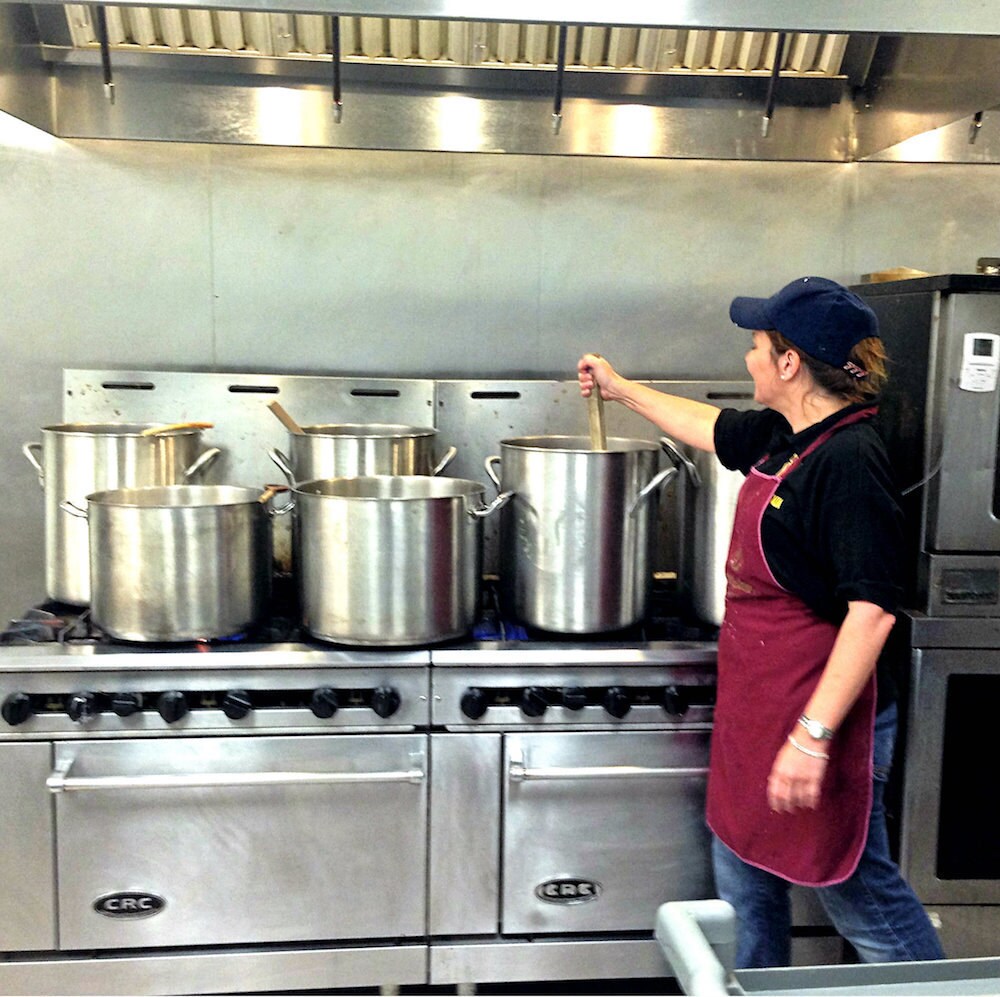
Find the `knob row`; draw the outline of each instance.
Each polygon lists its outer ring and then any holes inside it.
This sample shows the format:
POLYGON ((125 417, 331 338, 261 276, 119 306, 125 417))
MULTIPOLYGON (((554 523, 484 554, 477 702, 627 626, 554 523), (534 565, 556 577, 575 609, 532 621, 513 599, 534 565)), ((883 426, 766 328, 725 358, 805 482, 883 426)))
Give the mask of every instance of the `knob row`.
MULTIPOLYGON (((602 706, 609 715, 617 719, 622 719, 631 711, 632 697, 626 688, 617 686, 610 687, 600 692, 598 697, 593 697, 584 689, 576 686, 559 689, 551 689, 538 686, 530 686, 522 689, 517 704, 524 715, 531 718, 542 717, 550 706, 559 706, 572 711, 579 711, 590 703, 602 706)), ((460 707, 464 715, 472 719, 480 719, 495 702, 490 692, 478 687, 469 687, 461 697, 460 707)), ((687 711, 689 704, 683 691, 673 686, 664 689, 659 704, 671 716, 681 716, 687 711)), ((643 702, 649 703, 648 697, 644 697, 643 702)))
MULTIPOLYGON (((73 722, 82 722, 105 711, 110 711, 120 717, 128 717, 144 708, 143 697, 137 693, 118 693, 103 695, 88 691, 78 691, 65 698, 65 712, 73 722)), ((6 723, 15 726, 25 722, 36 713, 29 695, 23 692, 16 692, 7 696, 0 707, 0 715, 6 723)), ((164 721, 171 724, 181 720, 190 710, 187 696, 182 691, 165 691, 156 698, 155 709, 164 721)), ((236 720, 245 718, 254 707, 252 694, 246 690, 234 689, 226 692, 219 700, 219 707, 228 718, 236 720)), ((318 719, 332 718, 341 706, 339 692, 331 687, 320 687, 313 691, 309 700, 309 709, 318 719)), ((381 686, 372 690, 369 706, 379 717, 386 719, 395 714, 401 706, 401 696, 392 686, 381 686)))

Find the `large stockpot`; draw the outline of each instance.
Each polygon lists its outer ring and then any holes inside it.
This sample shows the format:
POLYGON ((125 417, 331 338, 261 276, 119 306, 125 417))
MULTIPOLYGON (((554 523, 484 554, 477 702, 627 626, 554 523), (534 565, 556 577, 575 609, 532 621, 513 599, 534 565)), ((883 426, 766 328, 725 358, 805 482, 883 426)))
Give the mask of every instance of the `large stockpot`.
POLYGON ((485 506, 483 484, 469 480, 423 476, 364 476, 307 481, 293 486, 299 560, 297 570, 304 627, 317 638, 352 645, 421 645, 460 636, 470 631, 479 613, 482 573, 482 519, 507 501, 509 496, 501 495, 485 506))
POLYGON ((622 629, 641 620, 647 612, 652 580, 652 558, 657 490, 678 471, 675 465, 659 471, 657 445, 643 440, 608 438, 606 451, 593 450, 587 437, 559 436, 534 436, 501 441, 501 455, 487 458, 486 469, 500 489, 514 493, 500 520, 500 584, 505 610, 527 625, 558 633, 599 633, 622 629))
POLYGON ((90 603, 89 548, 87 524, 64 514, 59 508, 65 500, 81 506, 89 494, 106 490, 187 483, 206 470, 220 452, 216 447, 202 451, 201 429, 177 429, 145 436, 144 431, 155 429, 162 424, 109 424, 60 424, 42 428, 42 442, 24 443, 22 451, 35 468, 45 493, 45 577, 48 598, 69 604, 84 605, 90 603))
POLYGON ((693 611, 699 619, 717 626, 722 624, 727 584, 726 567, 738 496, 745 479, 741 472, 724 468, 714 453, 695 450, 691 459, 681 457, 694 498, 688 502, 690 512, 685 527, 686 538, 685 557, 693 611))
POLYGON ((277 449, 269 451, 272 460, 282 471, 291 486, 297 482, 362 476, 439 475, 458 453, 453 446, 435 463, 434 446, 437 433, 436 429, 390 424, 328 424, 302 427, 302 433, 289 433, 290 459, 277 449))
POLYGON ((274 491, 231 486, 171 485, 101 491, 87 496, 86 510, 64 501, 63 511, 88 521, 90 544, 91 613, 93 621, 112 637, 137 642, 175 642, 226 637, 244 633, 263 616, 271 590, 272 550, 271 509, 267 502, 274 491))

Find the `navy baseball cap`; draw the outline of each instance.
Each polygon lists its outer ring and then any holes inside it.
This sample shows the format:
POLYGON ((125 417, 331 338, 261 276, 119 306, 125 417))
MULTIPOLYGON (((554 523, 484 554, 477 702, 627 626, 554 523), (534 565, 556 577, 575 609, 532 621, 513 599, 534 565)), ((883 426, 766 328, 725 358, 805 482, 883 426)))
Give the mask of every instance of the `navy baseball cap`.
POLYGON ((769 298, 735 297, 730 306, 730 318, 739 327, 751 330, 775 330, 809 356, 833 366, 843 368, 858 376, 865 376, 849 359, 851 350, 864 338, 879 336, 877 317, 863 300, 843 286, 826 278, 807 276, 793 281, 769 298))

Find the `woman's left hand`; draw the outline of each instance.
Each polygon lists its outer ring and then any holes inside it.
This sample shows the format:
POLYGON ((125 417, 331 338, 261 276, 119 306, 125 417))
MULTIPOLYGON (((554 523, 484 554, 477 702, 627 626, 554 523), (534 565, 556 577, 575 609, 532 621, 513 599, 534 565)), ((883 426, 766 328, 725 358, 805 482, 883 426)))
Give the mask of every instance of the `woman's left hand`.
POLYGON ((800 809, 816 809, 820 799, 822 781, 828 764, 827 760, 808 756, 786 741, 776 756, 767 784, 768 801, 772 812, 790 813, 800 809))

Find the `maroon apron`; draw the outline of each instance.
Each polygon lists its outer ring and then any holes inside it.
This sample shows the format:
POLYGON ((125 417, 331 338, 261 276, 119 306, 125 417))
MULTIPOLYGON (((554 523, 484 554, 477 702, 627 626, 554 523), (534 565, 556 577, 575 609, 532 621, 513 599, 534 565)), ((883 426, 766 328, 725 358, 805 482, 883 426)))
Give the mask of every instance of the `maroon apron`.
POLYGON ((872 795, 872 760, 875 684, 873 676, 840 726, 828 749, 830 756, 817 809, 772 813, 767 800, 767 781, 777 754, 796 725, 822 674, 839 629, 837 625, 820 618, 803 601, 777 583, 764 557, 761 540, 761 521, 782 480, 840 428, 874 415, 875 408, 853 411, 822 434, 800 455, 794 455, 775 475, 765 475, 754 466, 740 490, 727 565, 726 609, 718 643, 718 690, 712 743, 706 819, 714 833, 744 861, 802 885, 821 886, 842 882, 854 872, 865 845, 872 795))

